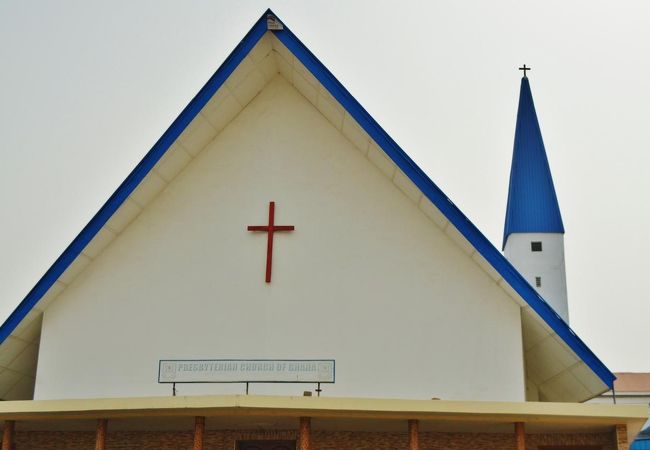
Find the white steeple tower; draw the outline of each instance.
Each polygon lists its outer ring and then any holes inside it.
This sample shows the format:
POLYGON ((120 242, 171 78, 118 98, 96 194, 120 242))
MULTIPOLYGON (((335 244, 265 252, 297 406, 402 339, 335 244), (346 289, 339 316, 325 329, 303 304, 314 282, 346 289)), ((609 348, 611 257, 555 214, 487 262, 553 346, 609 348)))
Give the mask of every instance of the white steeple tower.
POLYGON ((568 324, 569 321, 564 252, 564 228, 541 133, 536 114, 528 78, 524 75, 521 84, 507 207, 505 222, 503 246, 504 254, 511 263, 568 324))

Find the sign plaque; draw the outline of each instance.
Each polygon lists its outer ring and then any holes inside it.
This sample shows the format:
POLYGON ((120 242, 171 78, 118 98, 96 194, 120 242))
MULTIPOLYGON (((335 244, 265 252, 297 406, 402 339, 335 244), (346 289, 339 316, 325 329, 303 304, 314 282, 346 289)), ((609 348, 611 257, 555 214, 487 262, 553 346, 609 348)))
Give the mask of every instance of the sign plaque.
POLYGON ((335 383, 335 360, 269 360, 265 359, 253 360, 229 359, 218 359, 214 360, 159 360, 158 383, 335 383))

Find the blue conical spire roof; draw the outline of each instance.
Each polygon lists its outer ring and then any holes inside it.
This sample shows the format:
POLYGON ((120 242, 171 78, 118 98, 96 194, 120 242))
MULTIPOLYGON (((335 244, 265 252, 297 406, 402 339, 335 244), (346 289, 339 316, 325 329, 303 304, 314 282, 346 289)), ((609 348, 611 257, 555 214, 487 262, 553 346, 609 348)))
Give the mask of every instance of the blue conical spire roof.
POLYGON ((528 78, 523 76, 521 84, 511 171, 503 241, 504 248, 508 237, 512 233, 531 233, 535 232, 550 233, 565 233, 556 194, 536 113, 528 78))

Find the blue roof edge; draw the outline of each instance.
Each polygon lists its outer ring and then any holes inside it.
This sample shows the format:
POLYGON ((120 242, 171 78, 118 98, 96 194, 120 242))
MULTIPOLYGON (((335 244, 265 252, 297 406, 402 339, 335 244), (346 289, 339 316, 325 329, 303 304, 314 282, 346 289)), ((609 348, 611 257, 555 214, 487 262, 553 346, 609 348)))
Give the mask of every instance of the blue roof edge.
MULTIPOLYGON (((586 345, 478 229, 453 203, 383 129, 333 75, 288 28, 278 17, 285 29, 272 32, 287 47, 359 124, 403 172, 531 307, 591 369, 610 389, 613 385, 614 376, 586 345)), ((117 210, 245 57, 267 30, 266 19, 267 14, 275 14, 268 8, 237 46, 134 169, 48 270, 0 327, 0 344, 6 339, 117 210)))
POLYGON ((159 139, 100 209, 52 265, 0 327, 0 343, 4 342, 24 318, 76 258, 145 177, 235 69, 266 32, 266 16, 271 10, 267 10, 258 20, 212 76, 183 110, 159 139))
POLYGON ((553 309, 529 284, 522 276, 442 191, 370 115, 336 78, 300 40, 284 24, 284 30, 274 32, 275 36, 282 42, 337 100, 402 171, 447 218, 476 249, 500 274, 511 286, 590 368, 608 387, 612 388, 615 376, 598 358, 553 309))

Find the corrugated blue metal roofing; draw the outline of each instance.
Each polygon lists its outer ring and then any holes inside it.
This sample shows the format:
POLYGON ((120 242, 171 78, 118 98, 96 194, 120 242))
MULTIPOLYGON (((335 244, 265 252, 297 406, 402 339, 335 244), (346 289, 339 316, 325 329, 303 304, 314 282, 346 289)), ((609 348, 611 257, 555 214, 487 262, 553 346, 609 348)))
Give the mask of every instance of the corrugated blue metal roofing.
POLYGON ((528 78, 523 77, 521 84, 514 145, 507 207, 504 231, 503 248, 510 233, 528 233, 533 232, 564 233, 564 229, 555 190, 537 117, 528 78))
POLYGON ((631 450, 650 450, 650 439, 644 439, 642 440, 636 440, 631 444, 630 449, 631 450))

